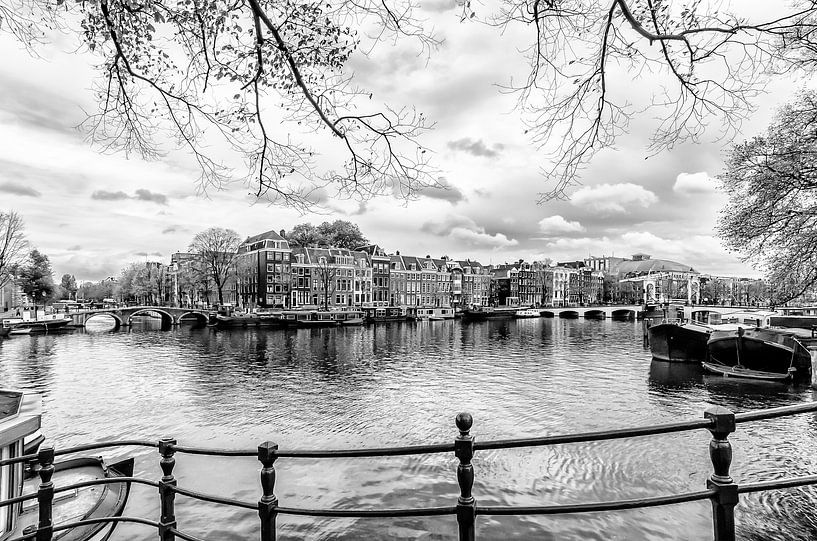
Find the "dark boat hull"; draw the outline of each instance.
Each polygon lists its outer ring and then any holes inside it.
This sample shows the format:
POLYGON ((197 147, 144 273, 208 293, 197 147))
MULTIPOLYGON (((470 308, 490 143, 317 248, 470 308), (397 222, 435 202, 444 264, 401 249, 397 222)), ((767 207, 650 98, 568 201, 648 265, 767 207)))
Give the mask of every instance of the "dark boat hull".
POLYGON ((674 362, 699 363, 707 359, 707 343, 710 337, 711 329, 702 325, 686 324, 660 323, 649 328, 649 344, 653 358, 665 361, 674 362))
POLYGON ((0 326, 0 338, 7 337, 12 329, 11 327, 4 327, 0 326))
POLYGON ((230 328, 263 327, 283 327, 284 323, 280 317, 272 316, 252 316, 244 317, 222 316, 218 315, 215 319, 213 323, 215 327, 223 329, 230 328))
POLYGON ((25 321, 14 326, 17 329, 30 329, 30 332, 34 333, 45 332, 51 332, 65 328, 73 321, 69 318, 67 319, 36 321, 25 321))
POLYGON ((489 309, 471 310, 464 310, 462 313, 462 317, 463 321, 481 321, 491 319, 510 319, 514 317, 516 312, 518 309, 489 309))
POLYGON ((740 366, 745 370, 791 377, 796 380, 805 382, 810 381, 812 376, 811 357, 808 350, 793 334, 774 329, 744 329, 741 337, 739 331, 716 331, 711 334, 708 344, 708 353, 712 363, 730 367, 740 366))

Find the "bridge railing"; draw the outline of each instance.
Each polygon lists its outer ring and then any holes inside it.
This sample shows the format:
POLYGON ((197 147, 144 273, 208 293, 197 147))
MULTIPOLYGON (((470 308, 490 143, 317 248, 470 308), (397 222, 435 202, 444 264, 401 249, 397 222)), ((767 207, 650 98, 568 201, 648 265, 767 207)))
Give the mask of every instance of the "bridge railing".
POLYGON ((399 447, 332 449, 328 450, 279 449, 277 444, 267 441, 252 449, 232 450, 181 446, 175 439, 165 438, 158 441, 128 440, 94 443, 57 450, 45 445, 38 453, 0 461, 0 467, 14 463, 36 460, 39 464, 40 485, 37 493, 0 501, 0 507, 36 499, 39 507, 39 519, 37 529, 8 541, 52 541, 55 533, 79 526, 102 523, 137 523, 155 528, 159 541, 204 541, 180 528, 175 509, 175 496, 179 494, 202 501, 258 511, 259 517, 259 540, 266 541, 276 540, 276 520, 279 515, 292 516, 364 518, 379 517, 419 517, 455 515, 458 523, 458 540, 473 541, 476 537, 477 515, 548 515, 614 511, 670 505, 703 500, 711 501, 714 541, 730 541, 735 539, 735 508, 742 494, 817 484, 817 475, 741 484, 736 483, 731 476, 732 447, 728 438, 738 424, 817 411, 817 401, 797 405, 736 414, 718 405, 705 410, 703 419, 604 431, 477 442, 471 434, 472 418, 468 413, 458 414, 455 421, 459 433, 451 443, 399 447), (472 461, 475 451, 545 446, 598 441, 689 431, 706 428, 712 436, 708 445, 713 471, 702 490, 645 498, 572 504, 527 506, 478 506, 472 491, 475 475, 472 461), (317 458, 327 459, 399 456, 453 452, 458 462, 455 472, 460 492, 449 505, 411 508, 309 508, 281 506, 275 494, 276 471, 275 462, 279 459, 317 458), (134 483, 158 488, 160 503, 159 520, 126 516, 97 518, 54 524, 52 509, 55 494, 90 486, 115 483, 134 483), (260 461, 261 492, 258 502, 243 501, 179 487, 173 473, 177 453, 229 457, 254 456, 260 461), (51 482, 54 458, 60 455, 122 446, 142 446, 158 448, 162 475, 158 481, 139 477, 123 477, 95 480, 57 487, 51 482))

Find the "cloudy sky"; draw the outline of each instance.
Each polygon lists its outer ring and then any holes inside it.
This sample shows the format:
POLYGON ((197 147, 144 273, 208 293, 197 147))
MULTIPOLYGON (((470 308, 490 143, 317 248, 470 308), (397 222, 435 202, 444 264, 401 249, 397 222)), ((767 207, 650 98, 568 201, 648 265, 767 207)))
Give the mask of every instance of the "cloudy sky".
MULTIPOLYGON (((712 178, 722 170, 724 145, 704 136, 702 144, 685 144, 653 157, 646 150, 652 119, 635 122, 613 150, 602 151, 583 173, 580 185, 570 191, 570 200, 536 204, 540 193, 549 189, 540 171, 548 165, 542 152, 530 143, 513 97, 499 92, 497 86, 524 74, 525 64, 517 49, 523 36, 502 35, 495 29, 460 21, 458 9, 451 0, 429 0, 422 8, 444 42, 430 57, 416 54, 410 47, 383 44, 368 58, 357 54, 351 63, 361 86, 371 89, 377 98, 396 105, 415 105, 437 124, 425 140, 449 189, 428 191, 411 203, 383 197, 362 205, 352 201, 333 202, 326 214, 301 216, 296 212, 257 201, 240 181, 221 190, 200 190, 197 172, 183 154, 172 151, 156 162, 97 153, 75 128, 92 107, 93 58, 71 52, 75 44, 65 36, 34 58, 7 37, 0 39, 4 60, 0 65, 0 209, 17 211, 25 218, 28 240, 51 258, 57 276, 69 272, 81 280, 116 276, 129 261, 168 260, 171 253, 185 250, 194 234, 210 226, 233 228, 243 237, 271 229, 288 229, 296 223, 340 218, 357 222, 366 236, 391 252, 399 250, 404 254, 478 258, 484 264, 547 257, 558 261, 605 255, 628 256, 639 251, 686 263, 705 273, 754 276, 758 274, 722 248, 712 229, 725 200, 712 178)), ((784 81, 773 84, 742 132, 748 137, 767 126, 776 105, 786 100, 800 82, 784 81)), ((637 97, 644 81, 631 87, 637 97)))

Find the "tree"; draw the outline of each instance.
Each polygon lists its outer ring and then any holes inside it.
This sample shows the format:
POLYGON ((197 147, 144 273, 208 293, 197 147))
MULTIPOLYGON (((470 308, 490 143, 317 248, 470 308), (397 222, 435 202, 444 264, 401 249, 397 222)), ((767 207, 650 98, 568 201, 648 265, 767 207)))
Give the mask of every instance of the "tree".
POLYGON ((55 285, 53 279, 53 272, 48 257, 35 249, 30 252, 27 260, 17 268, 17 277, 18 283, 23 292, 31 299, 35 307, 35 318, 38 301, 45 304, 55 292, 55 285))
POLYGON ((370 242, 363 235, 357 225, 351 222, 343 220, 336 220, 332 222, 324 222, 317 227, 309 223, 299 224, 293 227, 291 231, 286 234, 286 238, 303 246, 316 246, 324 244, 329 246, 353 250, 370 242))
POLYGON ((12 278, 14 270, 25 261, 27 246, 27 242, 23 233, 24 225, 22 219, 16 212, 12 211, 6 212, 0 211, 0 288, 6 285, 12 278))
POLYGON ((231 229, 215 228, 210 228, 197 234, 191 243, 189 249, 197 255, 201 269, 217 290, 219 305, 223 304, 223 289, 229 278, 234 275, 233 265, 241 240, 237 233, 231 229))
POLYGON ((302 223, 294 226, 291 231, 287 232, 286 236, 287 240, 298 244, 305 247, 318 245, 321 241, 322 237, 315 226, 310 223, 302 223))
POLYGON ((368 244, 368 240, 362 234, 358 226, 351 222, 343 220, 336 220, 332 222, 324 222, 317 227, 319 233, 328 245, 335 247, 353 250, 358 247, 368 244))
POLYGON ((338 273, 338 268, 330 263, 330 257, 320 257, 316 267, 316 271, 320 289, 323 308, 325 310, 329 309, 330 298, 334 293, 336 289, 336 277, 338 273))
POLYGON ((209 151, 214 145, 233 149, 245 162, 245 176, 254 183, 256 194, 301 210, 316 206, 315 190, 329 185, 361 198, 394 190, 411 196, 424 187, 439 185, 417 137, 432 126, 425 117, 411 108, 378 107, 368 91, 356 87, 343 69, 353 52, 361 48, 367 51, 382 38, 411 36, 430 46, 434 41, 414 18, 412 2, 400 0, 391 5, 370 0, 313 2, 250 0, 246 2, 186 2, 101 0, 93 3, 58 2, 57 7, 38 0, 0 0, 0 17, 13 35, 32 49, 46 38, 43 28, 55 28, 75 34, 81 48, 101 59, 96 91, 99 107, 84 124, 91 137, 107 149, 115 148, 153 158, 161 154, 163 128, 171 128, 181 145, 197 159, 203 184, 218 186, 232 179, 230 170, 209 151), (293 140, 306 129, 318 134, 310 140, 336 147, 344 157, 328 168, 316 170, 315 152, 306 142, 293 140), (290 125, 289 133, 279 128, 282 123, 290 125))
MULTIPOLYGON (((45 28, 76 35, 79 48, 99 57, 98 109, 84 124, 91 138, 102 146, 157 157, 167 127, 197 160, 204 185, 226 182, 231 175, 209 149, 229 147, 245 159, 245 174, 254 184, 258 195, 304 211, 316 205, 318 189, 330 185, 342 195, 364 199, 384 192, 412 198, 425 186, 440 185, 419 139, 432 123, 416 110, 373 106, 372 93, 355 85, 347 64, 353 53, 364 54, 382 41, 414 40, 430 52, 438 42, 418 17, 415 0, 296 2, 292 1, 186 2, 103 0, 96 2, 57 2, 57 6, 37 0, 0 0, 1 27, 33 50, 46 40, 45 28), (343 152, 342 162, 318 169, 313 150, 297 137, 304 128, 317 132, 315 146, 333 146, 343 152), (209 144, 218 139, 228 144, 209 144)), ((461 18, 495 26, 507 35, 533 35, 525 54, 531 66, 527 77, 504 88, 517 94, 532 144, 548 148, 551 164, 544 169, 557 183, 544 197, 557 197, 578 180, 577 173, 598 150, 612 146, 634 114, 660 107, 651 147, 656 152, 688 139, 696 140, 713 118, 721 120, 725 136, 736 132, 769 75, 815 67, 817 4, 811 0, 794 0, 791 5, 774 7, 767 19, 749 19, 720 9, 718 2, 647 0, 561 0, 502 0, 494 12, 476 13, 476 2, 462 2, 461 18), (645 97, 631 92, 633 78, 658 81, 663 93, 645 97)))
POLYGON ((61 279, 59 288, 59 292, 60 298, 67 299, 76 299, 76 295, 78 288, 75 277, 69 274, 64 274, 61 279))
POLYGON ((729 248, 741 254, 743 259, 765 272, 768 282, 775 285, 772 303, 780 304, 801 296, 817 284, 817 148, 817 92, 809 91, 801 94, 795 102, 781 109, 765 134, 734 146, 729 153, 725 171, 719 177, 729 199, 720 216, 717 232, 729 248))

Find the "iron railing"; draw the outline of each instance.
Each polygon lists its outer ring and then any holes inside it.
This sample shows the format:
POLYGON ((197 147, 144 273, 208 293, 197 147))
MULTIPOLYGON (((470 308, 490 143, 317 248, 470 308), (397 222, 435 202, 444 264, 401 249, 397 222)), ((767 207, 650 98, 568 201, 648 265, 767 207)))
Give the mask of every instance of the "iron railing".
POLYGON ((476 537, 476 515, 547 515, 613 511, 670 505, 703 500, 712 501, 714 541, 730 541, 735 539, 734 509, 742 494, 817 484, 817 475, 742 484, 738 485, 731 476, 732 448, 728 438, 738 424, 817 411, 817 401, 803 404, 736 414, 720 406, 707 408, 703 419, 633 428, 550 436, 477 442, 471 434, 472 416, 466 413, 458 414, 455 421, 459 432, 453 443, 399 447, 321 450, 280 450, 277 444, 268 441, 251 450, 212 449, 180 446, 172 437, 157 441, 129 440, 94 443, 57 450, 45 445, 37 453, 0 461, 0 467, 14 463, 37 460, 39 467, 40 484, 37 493, 0 501, 0 507, 35 499, 38 503, 39 522, 36 530, 8 541, 51 541, 56 532, 79 526, 102 523, 134 523, 155 527, 160 541, 205 541, 179 529, 175 509, 175 495, 179 494, 202 501, 258 511, 260 521, 260 541, 276 540, 276 520, 278 515, 345 518, 457 516, 459 541, 473 541, 476 537), (533 506, 478 506, 472 493, 474 470, 471 462, 475 451, 588 442, 680 432, 706 428, 712 436, 708 449, 714 470, 703 490, 654 497, 589 503, 533 506), (456 474, 460 492, 455 504, 439 507, 374 509, 301 508, 280 506, 274 493, 276 477, 275 461, 280 458, 358 458, 453 452, 459 461, 456 474), (124 516, 95 518, 58 524, 53 524, 52 507, 55 494, 89 486, 125 482, 158 488, 160 501, 160 520, 124 516), (173 474, 176 453, 231 457, 254 456, 260 461, 261 496, 258 502, 247 502, 199 492, 179 487, 173 474), (141 446, 158 448, 163 476, 159 481, 136 477, 120 477, 96 480, 55 487, 52 481, 54 457, 61 455, 121 446, 141 446))

